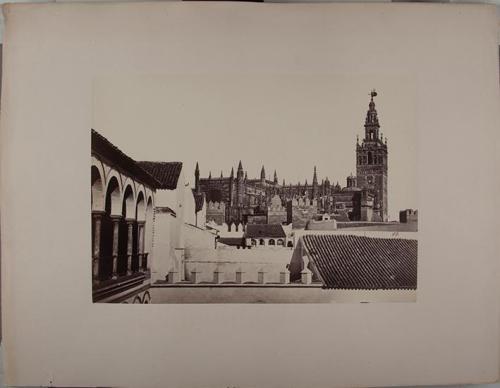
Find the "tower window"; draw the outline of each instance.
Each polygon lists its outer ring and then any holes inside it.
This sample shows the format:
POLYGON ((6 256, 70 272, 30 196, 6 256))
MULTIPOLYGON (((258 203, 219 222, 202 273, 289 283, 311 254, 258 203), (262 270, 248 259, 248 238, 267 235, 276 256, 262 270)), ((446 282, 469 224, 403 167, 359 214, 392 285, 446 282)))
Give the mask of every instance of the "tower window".
POLYGON ((373 164, 373 157, 372 152, 368 152, 368 164, 371 164, 369 165, 373 164))

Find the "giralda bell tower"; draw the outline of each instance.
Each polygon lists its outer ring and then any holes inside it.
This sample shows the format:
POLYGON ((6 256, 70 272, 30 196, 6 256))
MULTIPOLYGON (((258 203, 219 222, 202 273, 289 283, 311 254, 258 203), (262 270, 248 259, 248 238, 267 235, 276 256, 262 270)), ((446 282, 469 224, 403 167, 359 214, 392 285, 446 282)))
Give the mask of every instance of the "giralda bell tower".
POLYGON ((381 133, 376 109, 374 99, 377 95, 376 91, 372 90, 370 94, 371 98, 364 125, 365 129, 365 136, 360 145, 358 137, 356 147, 357 183, 358 187, 368 189, 375 195, 374 204, 374 213, 378 214, 384 222, 388 221, 387 178, 388 180, 388 158, 387 139, 384 140, 381 133))

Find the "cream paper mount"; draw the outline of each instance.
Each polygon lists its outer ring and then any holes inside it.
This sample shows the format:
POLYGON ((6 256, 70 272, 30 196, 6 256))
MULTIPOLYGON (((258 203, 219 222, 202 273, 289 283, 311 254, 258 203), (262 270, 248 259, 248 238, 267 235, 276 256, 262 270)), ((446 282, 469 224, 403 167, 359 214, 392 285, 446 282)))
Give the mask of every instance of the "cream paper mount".
MULTIPOLYGON (((498 206, 498 67, 497 19, 493 5, 354 4, 251 4, 205 3, 49 4, 4 5, 6 21, 1 133, 2 292, 6 379, 8 385, 101 386, 249 387, 415 385, 492 382, 498 378, 498 206), (89 173, 90 128, 104 116, 96 117, 96 88, 112 80, 136 80, 142 78, 162 79, 162 87, 169 88, 168 80, 219 80, 222 86, 226 82, 275 80, 344 80, 339 91, 350 99, 348 84, 362 92, 355 120, 363 120, 369 91, 382 83, 390 89, 407 91, 391 101, 407 99, 408 121, 402 128, 389 128, 394 132, 412 127, 415 135, 406 143, 392 145, 397 152, 416 152, 413 194, 419 211, 418 288, 415 303, 241 304, 167 304, 135 305, 92 303, 92 261, 89 173)), ((166 161, 184 141, 181 122, 171 121, 154 137, 144 124, 147 118, 138 114, 135 128, 120 131, 102 128, 118 144, 131 130, 162 146, 166 161)), ((138 111, 156 105, 171 109, 175 102, 136 99, 138 111)), ((194 102, 181 107, 195 117, 203 105, 194 102)), ((315 150, 305 147, 301 158, 313 161, 315 150)), ((285 126, 278 129, 293 142, 294 133, 285 126)), ((328 105, 320 95, 308 95, 320 106, 328 105)), ((257 125, 264 119, 257 109, 251 119, 257 125)), ((353 123, 352 135, 362 131, 363 122, 353 123)), ((139 151, 125 147, 135 160, 142 157, 139 151)), ((245 86, 233 96, 235 101, 245 97, 245 86)), ((274 162, 290 156, 278 149, 274 162)), ((238 136, 242 153, 249 138, 238 136)), ((225 111, 212 111, 214 121, 225 111)), ((338 104, 332 104, 332 112, 339 111, 338 104)))

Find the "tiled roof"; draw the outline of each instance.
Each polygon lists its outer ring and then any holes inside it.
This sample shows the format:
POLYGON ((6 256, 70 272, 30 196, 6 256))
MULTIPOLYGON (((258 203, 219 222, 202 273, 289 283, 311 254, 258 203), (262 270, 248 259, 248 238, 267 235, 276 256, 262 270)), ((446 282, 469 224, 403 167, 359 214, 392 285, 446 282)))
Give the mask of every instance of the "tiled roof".
POLYGON ((199 212, 203 207, 204 201, 204 197, 203 193, 197 193, 195 189, 192 190, 195 202, 195 212, 199 212))
POLYGON ((142 161, 137 163, 144 169, 150 173, 160 184, 158 187, 160 189, 167 189, 171 190, 176 189, 178 180, 182 169, 182 162, 160 162, 142 161))
POLYGON ((240 246, 244 245, 244 241, 243 237, 220 237, 218 240, 219 243, 222 243, 226 245, 233 246, 240 246))
POLYGON ((304 235, 303 240, 309 257, 316 267, 319 275, 326 288, 345 289, 416 289, 417 283, 417 240, 388 238, 376 238, 348 235, 304 235))
POLYGON ((245 234, 247 238, 254 238, 267 237, 282 238, 286 237, 286 235, 281 224, 250 224, 246 226, 246 230, 245 234))
POLYGON ((136 162, 94 129, 91 129, 91 152, 97 155, 108 160, 131 175, 132 177, 141 181, 153 187, 157 187, 159 183, 150 173, 146 171, 136 162))

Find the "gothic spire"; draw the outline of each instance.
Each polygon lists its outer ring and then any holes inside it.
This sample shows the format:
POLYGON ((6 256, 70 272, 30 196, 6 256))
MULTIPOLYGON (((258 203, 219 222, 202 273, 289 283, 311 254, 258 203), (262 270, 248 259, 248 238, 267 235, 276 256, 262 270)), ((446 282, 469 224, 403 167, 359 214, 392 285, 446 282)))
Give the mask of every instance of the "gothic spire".
POLYGON ((237 171, 237 178, 238 180, 242 180, 244 177, 244 173, 241 160, 240 159, 237 171))
POLYGON ((276 183, 278 183, 278 179, 276 170, 274 170, 274 183, 278 184, 276 183))
POLYGON ((315 165, 314 167, 313 180, 313 185, 318 184, 317 174, 317 170, 315 165))
POLYGON ((263 180, 263 182, 266 178, 265 169, 263 164, 261 171, 261 175, 260 173, 261 180, 263 180))
POLYGON ((233 178, 234 176, 234 167, 232 167, 230 177, 233 178))

